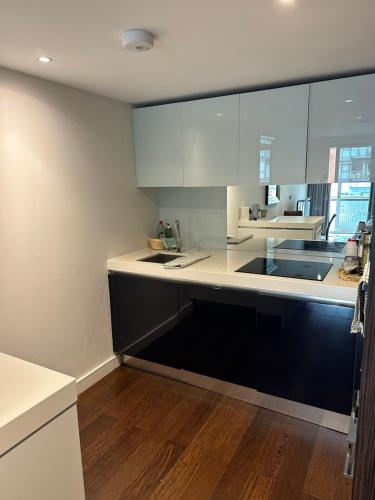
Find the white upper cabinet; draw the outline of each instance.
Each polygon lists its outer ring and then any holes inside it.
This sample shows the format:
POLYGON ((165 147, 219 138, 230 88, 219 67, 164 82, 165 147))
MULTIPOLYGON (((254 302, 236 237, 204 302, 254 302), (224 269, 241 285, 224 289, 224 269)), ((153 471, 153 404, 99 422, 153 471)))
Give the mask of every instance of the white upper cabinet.
POLYGON ((222 186, 238 184, 239 125, 239 95, 234 95, 192 101, 182 103, 183 150, 184 166, 184 186, 222 186))
POLYGON ((306 182, 311 183, 374 181, 375 119, 375 75, 367 75, 311 84, 310 97, 310 111, 306 182))
POLYGON ((290 87, 240 94, 240 144, 239 185, 262 184, 303 184, 305 180, 307 133, 309 85, 299 85, 290 87))
POLYGON ((181 102, 164 105, 137 109, 133 110, 135 152, 137 177, 137 185, 143 187, 152 186, 156 187, 177 186, 183 186, 182 130, 181 102))

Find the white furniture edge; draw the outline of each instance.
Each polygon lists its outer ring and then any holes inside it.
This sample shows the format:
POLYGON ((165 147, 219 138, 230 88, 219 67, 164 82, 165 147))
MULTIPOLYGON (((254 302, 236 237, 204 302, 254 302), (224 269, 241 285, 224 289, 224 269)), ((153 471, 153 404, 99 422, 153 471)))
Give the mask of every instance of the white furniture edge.
POLYGON ((1 396, 3 398, 1 411, 0 442, 0 457, 6 453, 20 442, 39 429, 69 407, 75 404, 77 400, 76 382, 74 378, 14 357, 0 352, 1 362, 5 364, 5 373, 13 379, 3 381, 4 387, 1 396), (27 402, 21 395, 17 398, 17 386, 23 388, 28 384, 24 377, 33 377, 37 386, 33 388, 32 395, 27 402), (45 384, 42 379, 49 380, 45 384))

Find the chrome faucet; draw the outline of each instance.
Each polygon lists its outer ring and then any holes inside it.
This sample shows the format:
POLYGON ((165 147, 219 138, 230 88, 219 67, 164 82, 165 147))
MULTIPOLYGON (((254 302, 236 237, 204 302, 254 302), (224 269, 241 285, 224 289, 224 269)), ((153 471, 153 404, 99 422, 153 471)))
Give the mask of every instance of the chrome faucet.
POLYGON ((177 218, 174 222, 175 230, 176 248, 176 252, 180 253, 182 250, 181 236, 180 229, 180 224, 178 219, 177 218))

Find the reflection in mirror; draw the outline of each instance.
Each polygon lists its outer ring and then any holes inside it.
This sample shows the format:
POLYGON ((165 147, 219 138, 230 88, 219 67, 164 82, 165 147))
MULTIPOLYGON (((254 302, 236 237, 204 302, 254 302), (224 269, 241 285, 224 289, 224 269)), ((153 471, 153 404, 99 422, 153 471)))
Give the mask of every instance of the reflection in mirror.
POLYGON ((371 177, 370 174, 372 159, 372 145, 361 145, 359 146, 331 147, 329 157, 328 180, 329 183, 342 182, 363 182, 370 181, 371 177))
POLYGON ((272 145, 275 139, 274 137, 269 136, 265 135, 261 135, 259 141, 259 182, 263 184, 269 184, 271 177, 271 171, 272 149, 272 145))
MULTIPOLYGON (((348 170, 344 164, 340 164, 340 172, 348 175, 340 175, 341 181, 337 183, 327 184, 287 185, 278 186, 279 202, 274 204, 267 204, 266 186, 257 185, 245 186, 232 186, 227 188, 227 221, 228 249, 237 250, 249 250, 259 246, 260 242, 253 239, 264 238, 274 238, 278 240, 327 240, 333 242, 345 242, 357 232, 359 223, 370 232, 372 228, 371 212, 373 196, 373 185, 369 182, 360 182, 361 175, 366 175, 366 159, 348 170)), ((352 151, 339 154, 344 158, 347 154, 351 155, 352 151)))

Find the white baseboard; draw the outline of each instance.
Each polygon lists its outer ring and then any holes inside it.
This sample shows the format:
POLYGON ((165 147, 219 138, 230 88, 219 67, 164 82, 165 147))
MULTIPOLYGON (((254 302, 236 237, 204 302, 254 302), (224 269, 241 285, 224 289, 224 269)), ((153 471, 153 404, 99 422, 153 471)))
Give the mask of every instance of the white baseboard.
POLYGON ((345 415, 277 397, 265 394, 249 388, 202 375, 187 371, 173 368, 125 355, 124 360, 126 365, 163 376, 234 398, 274 411, 334 430, 346 434, 348 431, 350 417, 345 415))
POLYGON ((77 389, 78 395, 84 391, 115 369, 120 366, 121 362, 120 358, 114 355, 105 361, 101 363, 85 374, 76 380, 77 385, 77 389))

